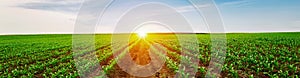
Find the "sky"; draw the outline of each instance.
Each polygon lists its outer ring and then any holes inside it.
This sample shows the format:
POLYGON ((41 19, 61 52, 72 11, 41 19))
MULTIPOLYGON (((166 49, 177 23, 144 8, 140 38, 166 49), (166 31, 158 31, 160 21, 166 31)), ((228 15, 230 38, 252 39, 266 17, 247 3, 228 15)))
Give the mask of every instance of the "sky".
MULTIPOLYGON (((76 23, 77 17, 80 17, 80 9, 84 0, 0 0, 0 34, 37 34, 74 33, 74 29, 79 22, 76 23)), ((163 23, 167 23, 170 29, 167 27, 153 26, 145 26, 144 29, 136 29, 139 30, 144 30, 156 32, 160 31, 162 32, 169 31, 174 28, 173 32, 210 32, 209 26, 205 22, 203 15, 199 14, 191 4, 186 0, 156 0, 156 2, 166 3, 166 7, 162 5, 149 4, 148 6, 144 6, 136 7, 140 4, 153 2, 153 0, 115 0, 106 10, 100 23, 98 23, 95 29, 95 33, 113 33, 127 26, 118 24, 123 24, 137 22, 135 17, 139 17, 139 19, 153 18, 154 19, 163 20, 163 23), (184 30, 175 30, 179 28, 184 30), (179 18, 184 16, 184 19, 179 18), (121 21, 119 20, 125 20, 125 22, 121 21), (191 29, 184 29, 188 27, 191 29)), ((225 32, 300 32, 300 0, 215 0, 216 5, 223 22, 225 32)), ((98 0, 93 1, 85 0, 87 4, 90 4, 90 8, 86 8, 87 11, 93 12, 95 9, 98 0)), ((206 4, 202 6, 205 8, 206 4)), ((160 25, 159 23, 154 25, 160 25)))

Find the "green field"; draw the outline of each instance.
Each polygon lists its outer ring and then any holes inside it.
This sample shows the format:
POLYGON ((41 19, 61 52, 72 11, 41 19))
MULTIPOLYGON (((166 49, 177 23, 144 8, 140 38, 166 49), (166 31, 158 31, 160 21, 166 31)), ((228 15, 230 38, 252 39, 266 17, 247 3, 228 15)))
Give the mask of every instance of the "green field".
MULTIPOLYGON (((95 35, 95 49, 89 49, 88 45, 89 41, 83 41, 80 48, 85 49, 79 53, 73 53, 72 48, 72 35, 57 35, 6 35, 0 36, 0 77, 74 77, 78 77, 80 76, 79 72, 85 72, 80 75, 92 77, 107 75, 107 77, 132 77, 132 76, 121 70, 116 64, 117 59, 113 57, 111 41, 112 34, 99 34, 95 35), (79 69, 85 69, 80 71, 76 70, 75 62, 73 56, 77 56, 80 61, 84 64, 80 64, 79 69), (100 67, 94 67, 100 64, 104 72, 98 74, 92 73, 100 67), (97 55, 98 61, 89 61, 89 57, 94 55, 97 55)), ((230 77, 292 77, 299 78, 300 72, 300 33, 251 33, 235 34, 226 34, 227 40, 226 44, 227 48, 225 63, 223 65, 221 74, 215 76, 230 77)), ((134 51, 138 48, 148 48, 140 45, 148 46, 148 44, 157 43, 162 45, 168 50, 167 55, 166 62, 159 75, 156 74, 150 77, 174 77, 175 73, 182 73, 182 75, 187 74, 178 71, 178 69, 180 58, 186 58, 179 53, 181 49, 175 37, 171 34, 149 34, 148 38, 153 38, 146 41, 139 41, 135 38, 131 39, 127 47, 134 51)), ((200 61, 197 67, 198 71, 195 77, 204 77, 207 71, 208 65, 209 67, 211 44, 210 34, 196 34, 199 42, 199 55, 193 55, 198 57, 200 61)), ((122 50, 123 45, 120 44, 120 52, 118 56, 120 58, 125 54, 122 50)), ((140 64, 146 64, 149 62, 137 62, 140 64)), ((190 36, 190 34, 178 34, 181 35, 190 36)), ((145 59, 138 56, 137 59, 145 59)))

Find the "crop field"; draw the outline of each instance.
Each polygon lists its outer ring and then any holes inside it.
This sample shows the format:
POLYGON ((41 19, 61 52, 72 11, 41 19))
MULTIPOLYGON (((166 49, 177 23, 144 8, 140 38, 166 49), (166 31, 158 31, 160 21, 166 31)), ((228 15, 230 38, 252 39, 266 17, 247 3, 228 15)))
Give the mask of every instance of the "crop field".
MULTIPOLYGON (((175 77, 177 72, 182 77, 192 77, 187 73, 180 71, 181 61, 190 61, 190 57, 195 57, 199 60, 198 64, 189 64, 197 69, 195 76, 197 78, 205 77, 207 73, 211 58, 211 34, 157 34, 151 33, 143 38, 138 37, 137 34, 131 34, 129 39, 118 37, 116 39, 112 39, 114 35, 122 36, 127 34, 96 34, 93 39, 85 39, 85 35, 82 35, 82 41, 78 42, 74 44, 73 36, 69 34, 37 35, 6 35, 0 36, 0 78, 21 77, 37 77, 41 78, 48 77, 66 77, 70 78, 79 77, 107 77, 111 78, 122 77, 136 77, 124 71, 124 69, 117 63, 121 63, 130 69, 126 71, 141 73, 146 70, 140 70, 134 65, 130 64, 129 58, 138 65, 149 65, 148 72, 155 71, 154 69, 159 68, 154 74, 147 77, 152 78, 156 77, 163 78, 175 77), (200 49, 199 50, 191 49, 182 54, 182 47, 176 36, 176 35, 185 36, 186 38, 182 43, 189 43, 189 36, 196 36, 198 42, 196 47, 200 49), (81 51, 77 52, 74 52, 74 48, 81 51), (161 68, 156 66, 161 63, 161 68), (164 64, 159 60, 165 60, 164 64), (95 45, 96 46, 91 46, 90 42, 95 45), (197 50, 197 54, 192 54, 197 50)), ((226 58, 224 58, 224 64, 221 64, 222 68, 220 74, 212 75, 215 77, 236 77, 257 78, 290 77, 299 78, 300 74, 300 33, 230 33, 226 35, 226 58)))

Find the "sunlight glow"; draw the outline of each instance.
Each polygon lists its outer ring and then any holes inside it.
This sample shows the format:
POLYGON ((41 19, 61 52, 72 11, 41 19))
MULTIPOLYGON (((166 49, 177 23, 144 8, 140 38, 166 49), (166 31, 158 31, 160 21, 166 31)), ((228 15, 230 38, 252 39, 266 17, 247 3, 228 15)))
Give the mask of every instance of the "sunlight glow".
POLYGON ((140 38, 144 38, 148 35, 147 34, 146 32, 141 32, 141 31, 137 33, 140 38))

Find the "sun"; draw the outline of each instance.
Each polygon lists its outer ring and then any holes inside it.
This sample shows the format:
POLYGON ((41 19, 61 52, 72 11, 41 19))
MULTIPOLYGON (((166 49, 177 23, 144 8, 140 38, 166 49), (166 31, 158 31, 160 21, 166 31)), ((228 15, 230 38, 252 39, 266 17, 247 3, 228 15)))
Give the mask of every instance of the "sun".
POLYGON ((137 32, 138 36, 141 38, 145 38, 147 35, 147 33, 145 32, 139 31, 141 32, 137 32))

